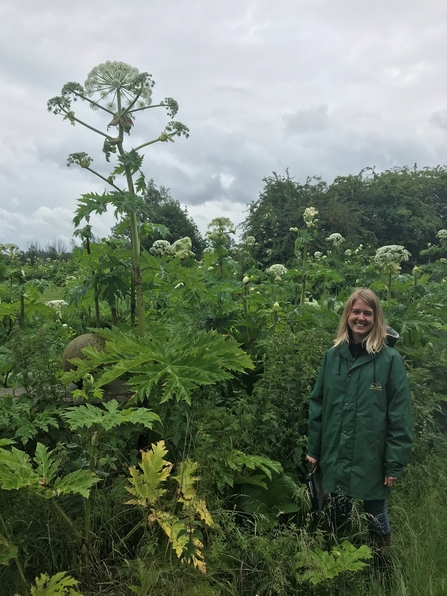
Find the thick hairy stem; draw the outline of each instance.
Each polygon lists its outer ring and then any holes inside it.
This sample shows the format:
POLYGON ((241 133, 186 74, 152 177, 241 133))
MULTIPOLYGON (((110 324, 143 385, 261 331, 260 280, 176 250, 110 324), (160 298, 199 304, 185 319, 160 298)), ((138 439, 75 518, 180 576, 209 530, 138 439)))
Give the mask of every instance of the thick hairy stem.
MULTIPOLYGON (((22 593, 24 596, 28 596, 29 590, 28 584, 24 575, 23 569, 17 557, 14 560, 19 574, 22 585, 22 593)), ((9 544, 13 544, 12 536, 11 537, 2 515, 0 514, 0 526, 2 529, 9 544)))
MULTIPOLYGON (((132 277, 134 285, 136 306, 137 324, 137 335, 141 337, 145 335, 146 330, 146 326, 142 280, 142 275, 140 261, 140 241, 135 211, 130 211, 129 216, 131 232, 131 246, 133 258, 132 277)), ((129 166, 125 164, 125 174, 129 193, 135 194, 135 192, 131 170, 129 166)), ((119 135, 120 141, 117 146, 121 156, 124 157, 125 153, 122 145, 123 133, 123 128, 121 124, 119 126, 119 135)), ((117 101, 118 113, 121 114, 121 97, 119 91, 117 93, 117 101)))
POLYGON ((303 250, 303 271, 301 287, 301 292, 300 303, 302 306, 305 302, 306 296, 306 283, 307 275, 306 271, 307 261, 307 245, 304 245, 303 250))

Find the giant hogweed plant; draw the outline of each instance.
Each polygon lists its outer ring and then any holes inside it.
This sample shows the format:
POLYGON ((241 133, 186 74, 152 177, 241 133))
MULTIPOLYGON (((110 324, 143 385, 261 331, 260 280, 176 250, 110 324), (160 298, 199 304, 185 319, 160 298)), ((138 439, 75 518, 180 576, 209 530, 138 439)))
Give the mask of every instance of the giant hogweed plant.
POLYGON ((83 85, 75 82, 70 82, 64 85, 60 95, 48 100, 48 110, 57 115, 61 115, 73 125, 80 124, 104 138, 103 150, 106 160, 110 160, 112 154, 116 155, 118 163, 108 177, 92 167, 93 159, 84 152, 74 153, 68 156, 67 165, 76 164, 92 173, 106 184, 109 189, 101 194, 89 193, 82 195, 73 222, 78 227, 82 220, 89 222, 92 213, 104 213, 110 205, 114 207, 116 216, 120 216, 125 220, 131 231, 132 261, 132 277, 136 298, 137 324, 137 334, 142 337, 145 332, 145 314, 140 256, 140 232, 137 219, 137 212, 144 210, 143 194, 148 186, 145 177, 141 170, 144 156, 139 151, 157 142, 174 142, 174 137, 189 136, 188 127, 176 120, 169 121, 160 135, 129 150, 124 149, 124 134, 129 135, 138 114, 152 108, 165 107, 170 117, 174 118, 178 110, 178 103, 173 98, 166 98, 157 104, 152 104, 152 90, 155 83, 150 75, 122 62, 107 62, 92 69, 83 85), (75 113, 73 105, 78 100, 88 103, 93 110, 100 111, 110 120, 104 130, 97 128, 75 113), (112 134, 110 128, 116 129, 116 133, 112 134))

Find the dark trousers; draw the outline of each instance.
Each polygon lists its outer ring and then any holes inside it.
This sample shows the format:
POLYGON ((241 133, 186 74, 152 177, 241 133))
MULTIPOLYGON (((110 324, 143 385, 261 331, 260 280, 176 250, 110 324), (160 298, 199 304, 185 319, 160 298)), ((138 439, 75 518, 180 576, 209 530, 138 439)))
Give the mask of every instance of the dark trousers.
MULTIPOLYGON (((387 505, 386 500, 363 500, 365 514, 367 517, 369 531, 374 534, 385 535, 389 534, 390 530, 390 525, 387 510, 387 505)), ((342 533, 350 528, 352 515, 353 499, 342 495, 336 495, 332 494, 331 501, 332 519, 335 526, 335 531, 342 533)))

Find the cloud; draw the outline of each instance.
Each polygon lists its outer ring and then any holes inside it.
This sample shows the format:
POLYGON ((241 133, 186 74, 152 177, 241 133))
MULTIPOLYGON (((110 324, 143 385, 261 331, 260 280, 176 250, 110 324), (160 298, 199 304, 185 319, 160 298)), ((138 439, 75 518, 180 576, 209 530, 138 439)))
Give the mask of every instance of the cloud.
MULTIPOLYGON (((130 4, 114 0, 79 0, 67 11, 61 0, 18 0, 0 3, 0 51, 3 57, 0 78, 0 174, 1 242, 40 235, 42 244, 59 233, 69 238, 77 197, 89 191, 102 192, 105 186, 86 171, 65 166, 67 154, 85 150, 102 175, 109 174, 114 164, 107 164, 101 151, 102 140, 92 132, 46 112, 46 100, 58 94, 65 81, 84 81, 92 67, 107 60, 121 60, 155 76, 154 101, 171 95, 181 104, 177 118, 190 127, 190 139, 176 139, 175 144, 154 144, 146 149, 143 169, 147 177, 171 189, 172 196, 186 206, 204 230, 210 219, 224 214, 236 222, 244 217, 244 205, 256 200, 272 170, 282 174, 287 167, 296 180, 304 182, 308 175, 319 174, 329 183, 335 176, 356 173, 366 166, 375 164, 378 169, 406 165, 434 166, 445 162, 447 119, 445 104, 447 81, 445 75, 447 3, 439 0, 361 3, 356 0, 275 0, 242 0, 153 3, 137 0, 130 4)), ((159 136, 168 119, 164 110, 155 109, 138 115, 127 148, 159 136)), ((101 129, 109 122, 77 101, 75 110, 101 129)), ((95 235, 105 235, 110 221, 104 216, 95 221, 95 235)))
POLYGON ((433 112, 433 113, 430 118, 430 123, 437 127, 447 131, 447 109, 442 110, 438 111, 433 112))
POLYGON ((331 126, 331 120, 328 111, 328 106, 324 104, 301 109, 289 114, 284 114, 283 118, 285 122, 285 135, 289 136, 312 132, 318 132, 328 130, 331 126))

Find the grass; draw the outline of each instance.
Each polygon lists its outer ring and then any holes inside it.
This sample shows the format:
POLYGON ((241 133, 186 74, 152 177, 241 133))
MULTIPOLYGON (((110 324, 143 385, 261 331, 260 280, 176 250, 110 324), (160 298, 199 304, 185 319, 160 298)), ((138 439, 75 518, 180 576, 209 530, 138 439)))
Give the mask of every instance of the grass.
POLYGON ((41 296, 41 301, 44 303, 51 300, 58 300, 62 299, 63 291, 64 293, 64 288, 60 287, 53 287, 45 289, 41 296))

